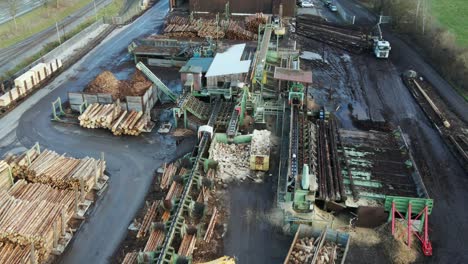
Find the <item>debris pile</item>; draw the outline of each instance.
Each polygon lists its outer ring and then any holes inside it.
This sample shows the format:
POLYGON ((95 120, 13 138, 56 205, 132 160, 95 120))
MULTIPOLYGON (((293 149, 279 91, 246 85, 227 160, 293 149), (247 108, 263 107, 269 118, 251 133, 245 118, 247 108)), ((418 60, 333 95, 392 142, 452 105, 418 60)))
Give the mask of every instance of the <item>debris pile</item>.
POLYGON ((211 158, 218 162, 218 178, 224 181, 243 180, 250 175, 249 164, 249 160, 250 144, 226 144, 217 142, 214 146, 210 154, 211 158))
POLYGON ((132 110, 130 111, 122 110, 118 104, 103 104, 93 103, 77 118, 80 122, 80 126, 87 128, 103 128, 111 130, 113 134, 118 136, 124 134, 137 136, 146 130, 144 129, 150 125, 150 121, 147 116, 143 115, 143 111, 136 111, 132 110))
POLYGON ((412 247, 408 247, 406 243, 407 239, 407 230, 405 224, 399 221, 396 221, 395 226, 395 235, 393 236, 391 232, 391 223, 387 223, 376 229, 382 238, 382 243, 385 250, 384 251, 388 256, 392 263, 400 264, 404 264, 415 263, 421 255, 418 246, 420 241, 416 241, 414 236, 411 237, 412 243, 412 247))
POLYGON ((109 71, 105 71, 100 74, 92 81, 88 85, 84 90, 85 93, 89 93, 94 94, 100 93, 111 94, 114 100, 121 99, 119 100, 124 100, 126 96, 141 96, 152 86, 152 82, 147 79, 138 69, 134 74, 130 80, 119 80, 109 71))

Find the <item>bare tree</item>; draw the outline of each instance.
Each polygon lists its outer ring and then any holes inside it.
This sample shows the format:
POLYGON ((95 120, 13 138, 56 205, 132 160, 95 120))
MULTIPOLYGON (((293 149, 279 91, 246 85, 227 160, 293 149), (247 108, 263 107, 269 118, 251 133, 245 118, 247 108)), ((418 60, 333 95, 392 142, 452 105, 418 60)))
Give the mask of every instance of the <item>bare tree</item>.
POLYGON ((8 0, 8 5, 9 13, 13 18, 13 19, 15 26, 15 30, 19 29, 18 28, 16 18, 18 11, 19 8, 18 4, 18 0, 8 0))

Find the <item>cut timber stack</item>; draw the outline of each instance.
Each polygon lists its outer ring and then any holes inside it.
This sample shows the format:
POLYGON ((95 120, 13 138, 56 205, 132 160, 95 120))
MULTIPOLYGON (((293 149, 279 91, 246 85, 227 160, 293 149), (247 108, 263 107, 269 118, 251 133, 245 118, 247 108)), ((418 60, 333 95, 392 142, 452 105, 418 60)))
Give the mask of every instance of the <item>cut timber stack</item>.
POLYGON ((240 26, 238 22, 232 21, 231 21, 227 24, 226 31, 226 37, 227 39, 236 40, 256 40, 258 36, 250 31, 246 30, 242 27, 240 26))
MULTIPOLYGON (((4 242, 0 243, 0 263, 17 264, 22 264, 29 263, 29 262, 31 258, 31 246, 22 246, 20 245, 7 242, 4 242)), ((36 253, 35 256, 36 261, 38 257, 36 253)))
POLYGON ((147 117, 144 116, 142 111, 137 112, 133 110, 129 111, 123 111, 118 104, 100 104, 96 103, 90 105, 78 118, 82 127, 91 128, 105 128, 111 130, 114 135, 120 135, 124 134, 129 135, 137 135, 141 134, 148 123, 147 117))
POLYGON ((46 184, 61 189, 69 189, 80 188, 80 181, 83 185, 84 191, 88 192, 93 188, 98 179, 102 176, 105 169, 105 161, 87 157, 80 159, 60 155, 53 151, 45 150, 39 154, 35 151, 30 151, 29 159, 31 163, 28 167, 27 163, 28 155, 22 155, 17 158, 12 158, 10 165, 12 169, 14 177, 27 180, 31 182, 46 184))
POLYGON ((159 246, 161 246, 165 238, 165 233, 164 231, 159 229, 154 229, 156 230, 151 231, 149 238, 145 246, 144 251, 145 252, 152 252, 156 251, 159 246))
POLYGON ((20 245, 26 246, 34 244, 40 260, 46 259, 50 253, 53 247, 54 230, 61 226, 61 214, 63 205, 52 203, 45 201, 25 201, 13 198, 3 190, 0 194, 0 241, 14 243, 20 245))
POLYGON ((192 255, 195 248, 195 245, 197 240, 195 235, 193 235, 185 234, 183 238, 180 246, 178 251, 178 255, 181 256, 188 257, 192 255))
POLYGON ((172 163, 168 165, 164 164, 164 171, 161 177, 160 186, 160 188, 164 190, 165 189, 168 187, 177 171, 177 166, 173 163, 172 163))
POLYGON ((0 161, 0 190, 7 190, 12 186, 13 182, 12 176, 11 176, 10 172, 10 168, 8 164, 5 161, 1 160, 0 161))
POLYGON ((123 259, 122 264, 133 264, 137 263, 138 253, 139 252, 130 252, 126 254, 124 260, 123 259))

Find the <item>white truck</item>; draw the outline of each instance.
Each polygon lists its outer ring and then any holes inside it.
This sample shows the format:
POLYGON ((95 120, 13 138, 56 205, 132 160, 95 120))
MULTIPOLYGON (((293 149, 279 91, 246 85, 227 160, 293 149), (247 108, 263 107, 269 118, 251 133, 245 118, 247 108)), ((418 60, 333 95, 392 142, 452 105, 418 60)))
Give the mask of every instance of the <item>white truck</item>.
POLYGON ((373 39, 373 50, 372 48, 374 55, 378 58, 388 58, 391 48, 390 42, 383 39, 381 27, 380 29, 380 23, 378 23, 375 27, 373 39))

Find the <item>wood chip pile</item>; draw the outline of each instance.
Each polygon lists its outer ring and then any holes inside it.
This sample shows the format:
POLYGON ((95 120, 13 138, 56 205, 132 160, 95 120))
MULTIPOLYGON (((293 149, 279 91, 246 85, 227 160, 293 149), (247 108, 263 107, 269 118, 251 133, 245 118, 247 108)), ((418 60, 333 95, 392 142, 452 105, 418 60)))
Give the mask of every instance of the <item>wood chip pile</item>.
POLYGON ((88 106, 88 108, 77 118, 80 122, 80 126, 87 128, 104 128, 112 131, 114 135, 118 136, 123 134, 137 136, 142 133, 149 122, 148 118, 144 116, 142 111, 136 111, 132 110, 130 111, 122 110, 118 104, 101 104, 95 103, 88 106))
POLYGON ((80 181, 82 181, 86 192, 90 191, 94 186, 96 181, 96 177, 102 177, 105 166, 105 161, 97 160, 93 158, 87 157, 80 159, 60 155, 53 151, 45 150, 40 153, 31 148, 29 158, 31 163, 28 167, 28 156, 24 154, 17 157, 12 157, 9 161, 13 174, 15 178, 25 179, 30 182, 47 184, 60 189, 69 189, 80 188, 80 181))
POLYGON ((226 144, 217 142, 214 146, 210 151, 210 158, 211 158, 218 162, 217 175, 221 180, 228 182, 234 180, 243 180, 250 175, 249 160, 250 144, 226 144))
POLYGON ((267 20, 267 16, 262 13, 256 13, 256 14, 249 16, 246 17, 245 20, 246 29, 253 33, 258 34, 259 25, 264 24, 266 24, 267 20))
POLYGON ((0 241, 13 243, 19 245, 27 246, 33 243, 37 251, 40 260, 47 258, 53 247, 54 228, 61 227, 61 216, 63 205, 49 202, 44 200, 40 201, 28 201, 16 199, 3 190, 0 195, 0 241))
POLYGON ((113 99, 116 100, 117 99, 124 100, 126 96, 141 96, 152 86, 152 82, 147 79, 138 69, 134 74, 130 80, 119 80, 109 71, 104 71, 100 74, 92 81, 88 85, 84 90, 85 93, 89 93, 94 94, 100 93, 111 94, 113 99))
MULTIPOLYGON (((8 242, 1 242, 0 245, 0 263, 17 264, 22 264, 29 263, 29 262, 31 258, 31 247, 29 246, 24 246, 8 242)), ((38 257, 36 253, 35 256, 36 261, 38 257)))
POLYGON ((5 161, 1 160, 0 161, 0 190, 6 190, 10 188, 12 184, 12 179, 10 175, 9 166, 5 161))
POLYGON ((325 241, 318 251, 321 238, 315 239, 312 237, 303 237, 305 238, 298 239, 295 244, 289 259, 288 263, 293 264, 312 263, 312 260, 317 254, 315 263, 320 264, 329 264, 340 263, 344 253, 344 249, 333 242, 325 241))
POLYGON ((270 141, 271 132, 267 130, 254 130, 253 133, 251 144, 251 155, 269 155, 271 146, 270 141))
POLYGON ((215 19, 205 19, 201 18, 190 21, 187 17, 174 16, 168 19, 164 32, 164 36, 173 37, 195 38, 197 37, 202 38, 211 37, 217 39, 223 39, 223 38, 235 40, 256 40, 258 35, 245 29, 242 22, 230 20, 220 20, 218 25, 215 19))

